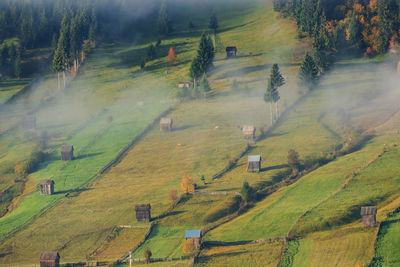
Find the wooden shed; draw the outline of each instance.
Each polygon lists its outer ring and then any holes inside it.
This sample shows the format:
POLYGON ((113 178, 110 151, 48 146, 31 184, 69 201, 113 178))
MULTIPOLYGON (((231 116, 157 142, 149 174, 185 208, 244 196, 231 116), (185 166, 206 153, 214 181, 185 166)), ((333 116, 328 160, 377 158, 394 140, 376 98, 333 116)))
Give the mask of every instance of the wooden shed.
POLYGON ((151 218, 151 205, 149 204, 138 204, 135 206, 136 216, 137 222, 150 222, 151 218))
POLYGON ((194 85, 190 82, 179 82, 178 84, 178 88, 186 88, 184 87, 188 88, 192 88, 193 86, 194 85))
POLYGON ((248 156, 248 162, 247 171, 250 172, 259 172, 261 169, 261 156, 259 155, 254 155, 252 156, 248 156))
POLYGON ((236 57, 237 55, 237 47, 233 46, 228 46, 230 47, 226 47, 226 52, 227 58, 236 57))
POLYGON ((193 242, 193 248, 196 249, 200 249, 201 245, 201 239, 202 235, 201 230, 186 230, 185 237, 186 242, 193 242))
POLYGON ((243 137, 246 139, 250 140, 254 140, 255 136, 256 129, 255 126, 244 126, 242 129, 243 137))
POLYGON ((26 130, 31 130, 36 129, 36 117, 34 115, 30 115, 25 117, 24 117, 22 121, 22 128, 26 130))
POLYGON ((161 118, 160 123, 160 130, 164 132, 171 131, 172 131, 173 121, 171 118, 161 118))
POLYGON ((362 207, 361 210, 362 222, 364 227, 372 227, 376 226, 376 215, 377 211, 376 206, 364 206, 366 207, 362 207))
POLYGON ((44 252, 41 252, 40 257, 40 267, 58 267, 61 265, 59 264, 60 258, 58 252, 52 251, 48 251, 44 252))
POLYGON ((73 156, 74 148, 72 145, 63 145, 61 148, 61 160, 66 161, 71 161, 73 159, 74 155, 73 156))
POLYGON ((43 195, 52 195, 54 192, 54 181, 52 180, 41 180, 40 183, 40 194, 43 195))

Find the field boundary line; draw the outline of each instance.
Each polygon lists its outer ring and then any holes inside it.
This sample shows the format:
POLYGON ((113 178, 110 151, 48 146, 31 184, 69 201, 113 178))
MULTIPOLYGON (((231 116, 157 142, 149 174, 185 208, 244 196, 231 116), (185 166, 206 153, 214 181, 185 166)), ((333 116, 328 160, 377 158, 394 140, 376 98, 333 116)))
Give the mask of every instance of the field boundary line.
POLYGON ((332 197, 333 197, 338 194, 345 189, 352 180, 356 177, 364 170, 374 163, 384 155, 387 151, 388 150, 383 150, 385 151, 381 152, 371 160, 364 165, 363 165, 357 169, 359 170, 353 172, 345 181, 338 189, 327 196, 305 211, 294 221, 289 230, 287 234, 288 238, 289 237, 295 226, 301 219, 311 212, 311 211, 330 199, 332 197))

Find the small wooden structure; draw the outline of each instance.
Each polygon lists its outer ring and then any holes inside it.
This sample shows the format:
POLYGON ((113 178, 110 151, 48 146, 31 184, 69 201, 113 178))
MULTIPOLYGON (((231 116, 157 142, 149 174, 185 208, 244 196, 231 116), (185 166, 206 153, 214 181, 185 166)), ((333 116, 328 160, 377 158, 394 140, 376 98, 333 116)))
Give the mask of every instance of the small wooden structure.
POLYGON ((362 221, 364 227, 372 227, 376 226, 376 215, 377 211, 376 206, 364 206, 366 207, 361 207, 361 211, 362 221))
POLYGON ((43 195, 52 195, 54 192, 54 181, 52 180, 41 180, 40 183, 40 194, 43 195))
POLYGON ((161 118, 160 123, 160 130, 164 132, 171 131, 172 131, 173 120, 170 118, 161 118))
POLYGON ((186 230, 185 237, 186 242, 193 242, 193 248, 196 249, 200 249, 201 245, 201 230, 186 230))
POLYGON ((229 46, 231 47, 226 47, 226 52, 227 58, 236 57, 237 55, 237 47, 233 46, 229 46))
POLYGON ((179 82, 178 84, 178 88, 186 88, 184 87, 189 88, 193 88, 193 84, 190 82, 179 82))
POLYGON ((247 171, 250 172, 259 172, 261 169, 261 156, 259 155, 254 155, 252 156, 248 156, 248 162, 247 171))
POLYGON ((60 258, 58 252, 52 251, 48 251, 44 252, 41 252, 40 257, 40 267, 58 267, 61 265, 59 264, 60 258))
POLYGON ((150 222, 151 218, 151 205, 149 204, 138 204, 135 206, 136 216, 137 222, 150 222))
POLYGON ((25 117, 24 117, 22 121, 22 128, 26 130, 31 130, 36 129, 36 117, 33 115, 29 115, 25 117))
POLYGON ((255 134, 256 130, 255 126, 244 126, 242 129, 243 137, 246 139, 250 140, 254 140, 255 138, 255 134))
POLYGON ((72 160, 74 156, 73 157, 74 147, 71 145, 63 145, 61 148, 61 160, 66 161, 70 161, 72 160))

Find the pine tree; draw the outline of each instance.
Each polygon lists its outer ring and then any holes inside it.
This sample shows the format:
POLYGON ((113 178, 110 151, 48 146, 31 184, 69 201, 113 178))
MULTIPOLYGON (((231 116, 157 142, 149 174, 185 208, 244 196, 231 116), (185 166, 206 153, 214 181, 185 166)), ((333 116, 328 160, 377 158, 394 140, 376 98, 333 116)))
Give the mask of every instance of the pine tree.
POLYGON ((218 20, 215 14, 216 13, 213 13, 210 18, 209 24, 209 28, 213 30, 214 32, 215 33, 219 26, 218 24, 218 20))
POLYGON ((170 22, 169 20, 167 7, 166 0, 163 0, 162 3, 159 14, 158 23, 158 27, 159 33, 163 35, 168 36, 172 29, 171 30, 170 22))
POLYGON ((208 70, 212 67, 215 54, 213 42, 210 36, 203 33, 201 37, 200 44, 198 49, 196 58, 193 60, 190 69, 190 75, 194 80, 198 78, 207 73, 208 70))
POLYGON ((17 53, 16 58, 14 64, 14 76, 19 79, 20 79, 22 74, 21 57, 20 53, 17 53))
POLYGON ((93 43, 95 44, 97 34, 98 26, 97 19, 94 7, 92 10, 91 21, 89 30, 88 35, 89 40, 93 43))
POLYGON ((301 65, 299 75, 300 80, 302 81, 303 85, 307 86, 309 89, 313 89, 313 87, 317 84, 318 78, 319 70, 313 58, 308 54, 307 54, 304 60, 301 65))
POLYGON ((278 102, 280 99, 279 88, 285 84, 285 80, 280 72, 278 64, 273 64, 268 82, 267 88, 266 92, 264 96, 264 101, 269 103, 270 105, 270 110, 271 124, 273 124, 274 120, 274 116, 272 107, 272 103, 275 103, 275 118, 277 119, 279 116, 279 111, 278 102))

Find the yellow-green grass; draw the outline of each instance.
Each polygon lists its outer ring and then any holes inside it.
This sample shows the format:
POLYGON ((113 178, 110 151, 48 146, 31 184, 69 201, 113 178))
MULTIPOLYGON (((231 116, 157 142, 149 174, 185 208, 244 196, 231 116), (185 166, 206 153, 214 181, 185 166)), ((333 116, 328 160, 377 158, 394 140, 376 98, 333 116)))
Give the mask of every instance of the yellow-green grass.
POLYGON ((356 266, 358 263, 365 267, 371 260, 374 253, 374 244, 376 229, 374 228, 363 228, 359 225, 352 225, 330 231, 314 233, 306 238, 299 240, 299 244, 298 251, 294 258, 293 267, 326 266, 356 266))
POLYGON ((361 150, 346 156, 340 158, 329 164, 324 166, 305 176, 298 182, 288 187, 280 190, 263 201, 259 203, 252 209, 240 217, 210 232, 206 237, 207 240, 238 241, 251 240, 272 237, 285 236, 299 217, 305 212, 335 192, 345 183, 346 179, 352 175, 354 171, 360 168, 373 159, 382 151, 382 147, 386 140, 378 139, 372 141, 361 150))
POLYGON ((267 243, 225 246, 207 248, 202 251, 195 266, 235 266, 239 267, 244 266, 255 266, 253 267, 262 266, 278 266, 280 256, 282 249, 282 243, 278 242, 267 243))
MULTIPOLYGON (((39 218, 30 226, 5 242, 2 250, 6 249, 9 242, 16 242, 20 244, 15 247, 22 252, 29 253, 20 259, 27 262, 35 260, 40 249, 65 247, 62 251, 66 261, 81 260, 105 237, 107 230, 116 225, 134 223, 133 204, 141 202, 151 202, 154 217, 167 209, 169 205, 168 197, 170 189, 178 189, 182 175, 189 172, 198 183, 201 175, 209 177, 217 171, 225 167, 229 160, 238 154, 246 145, 237 126, 250 120, 245 118, 238 121, 243 111, 250 110, 245 116, 260 118, 257 125, 263 125, 267 115, 257 109, 261 106, 266 109, 262 99, 262 86, 257 95, 248 97, 229 95, 184 104, 170 115, 174 119, 177 130, 171 133, 163 134, 156 128, 134 148, 120 164, 99 180, 89 186, 90 190, 85 191, 75 198, 65 199, 45 215, 39 218), (55 217, 61 221, 52 227, 44 229, 43 225, 51 224, 55 217), (59 235, 62 225, 68 225, 68 230, 59 235), (45 236, 53 238, 44 244, 40 241, 45 236), (32 234, 30 243, 20 243, 32 234), (40 244, 33 249, 30 244, 40 244), (68 219, 62 216, 68 213, 68 219), (92 216, 85 216, 88 211, 92 216), (232 105, 236 110, 232 113, 232 105), (214 126, 220 126, 217 130, 214 126)), ((99 93, 113 93, 113 90, 104 90, 118 81, 118 74, 107 69, 106 64, 86 64, 81 80, 96 78, 99 93), (100 74, 95 71, 98 66, 100 74), (107 81, 114 78, 113 82, 107 81)), ((81 131, 86 133, 88 140, 93 136, 90 132, 100 128, 109 129, 103 122, 106 114, 114 114, 109 111, 98 116, 103 118, 96 121, 81 131)), ((138 86, 148 84, 149 78, 156 77, 146 73, 144 79, 132 78, 138 86)), ((117 73, 129 75, 139 67, 135 66, 129 69, 122 69, 117 73)), ((284 24, 284 21, 271 16, 262 19, 271 19, 279 24, 284 24)), ((53 162, 48 167, 42 170, 43 175, 53 173, 50 168, 53 162)), ((289 35, 285 41, 293 43, 293 50, 297 41, 289 35)), ((71 137, 76 144, 84 143, 83 138, 71 137)), ((74 185, 72 180, 60 179, 61 184, 65 181, 68 186, 74 185)), ((119 87, 122 92, 125 83, 119 82, 119 87)), ((250 67, 254 62, 249 58, 248 63, 250 67)), ((100 147, 105 144, 97 143, 98 135, 95 143, 100 147)), ((160 80, 168 80, 172 77, 164 77, 160 80)), ((108 142, 116 138, 108 136, 108 142)), ((294 91, 287 89, 287 95, 294 91)), ((82 177, 80 171, 75 173, 82 177)), ((75 183, 79 181, 74 175, 75 183)), ((77 152, 83 155, 88 152, 77 152)), ((7 255, 3 260, 8 261, 7 255)))
MULTIPOLYGON (((147 264, 148 263, 140 262, 135 262, 131 264, 134 266, 142 266, 161 267, 188 267, 192 265, 193 259, 186 259, 184 260, 165 261, 159 262, 151 262, 147 264)), ((124 263, 126 264, 120 264, 114 265, 120 267, 124 266, 125 267, 129 266, 129 263, 124 263)))
POLYGON ((200 229, 200 226, 164 226, 156 225, 153 229, 149 237, 144 244, 137 249, 132 256, 134 258, 139 258, 144 259, 144 250, 149 247, 152 253, 152 257, 157 258, 165 258, 169 257, 176 258, 181 257, 183 253, 183 247, 185 240, 185 230, 195 230, 200 229))
POLYGON ((397 252, 399 251, 400 244, 399 240, 400 234, 399 212, 393 215, 395 216, 390 216, 386 221, 381 224, 381 227, 376 244, 375 255, 373 263, 371 266, 376 267, 383 267, 396 266, 400 264, 400 257, 397 252))
POLYGON ((28 85, 31 80, 32 79, 26 78, 24 79, 8 79, 0 82, 0 104, 3 104, 15 94, 28 85))
POLYGON ((140 240, 144 239, 144 235, 148 230, 148 228, 118 228, 120 229, 117 234, 110 234, 111 239, 107 240, 97 251, 91 258, 92 258, 98 261, 116 261, 114 260, 126 256, 126 252, 131 250, 137 245, 140 240))
MULTIPOLYGON (((398 194, 399 179, 398 174, 400 170, 397 163, 400 153, 398 147, 388 147, 386 153, 371 164, 367 168, 363 169, 347 184, 345 188, 322 203, 314 208, 303 217, 299 221, 292 230, 297 233, 302 233, 332 228, 334 226, 349 223, 360 219, 360 206, 376 205, 398 194)), ((386 136, 378 138, 375 142, 382 144, 382 150, 384 144, 389 145, 400 141, 400 136, 386 136)))

